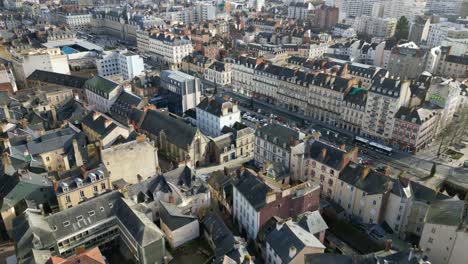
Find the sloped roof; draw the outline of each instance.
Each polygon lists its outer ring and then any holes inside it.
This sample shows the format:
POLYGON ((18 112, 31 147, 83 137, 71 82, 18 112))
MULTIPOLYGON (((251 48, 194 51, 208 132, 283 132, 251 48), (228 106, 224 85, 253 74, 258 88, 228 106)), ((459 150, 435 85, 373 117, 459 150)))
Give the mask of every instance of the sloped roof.
POLYGON ((307 142, 305 154, 306 157, 311 158, 319 162, 337 170, 340 169, 341 163, 346 152, 342 150, 329 145, 323 142, 315 140, 311 140, 307 142), (325 156, 322 156, 322 153, 325 153, 325 156))
POLYGON ((27 77, 27 80, 34 81, 38 81, 46 83, 53 84, 82 89, 87 79, 82 77, 59 73, 48 71, 39 70, 35 70, 32 74, 27 77))
POLYGON ((235 185, 235 187, 244 197, 249 203, 256 211, 260 211, 266 204, 266 198, 268 193, 272 190, 258 177, 246 170, 244 170, 239 180, 235 185))
POLYGON ((160 212, 161 221, 172 231, 174 231, 197 220, 197 217, 193 215, 184 214, 181 209, 176 206, 176 205, 160 201, 161 206, 160 209, 159 214, 160 212))
POLYGON ((385 175, 372 169, 367 168, 363 165, 350 162, 343 170, 339 175, 339 179, 369 194, 383 193, 387 189, 387 185, 390 178, 385 176, 385 175), (367 175, 365 175, 365 170, 369 170, 367 175))

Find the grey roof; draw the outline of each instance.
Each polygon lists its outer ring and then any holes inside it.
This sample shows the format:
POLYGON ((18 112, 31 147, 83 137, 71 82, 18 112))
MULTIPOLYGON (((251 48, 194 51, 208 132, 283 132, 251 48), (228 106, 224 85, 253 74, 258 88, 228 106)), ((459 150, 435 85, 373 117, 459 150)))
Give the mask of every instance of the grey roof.
POLYGON ((379 94, 396 98, 398 98, 400 95, 401 86, 403 85, 404 81, 388 78, 376 78, 378 79, 374 79, 370 88, 370 92, 379 94))
POLYGON ((316 211, 312 212, 306 212, 303 214, 299 216, 298 224, 307 231, 311 233, 312 234, 316 234, 325 230, 328 229, 328 226, 322 217, 319 211, 316 211))
POLYGON ((305 157, 311 158, 336 170, 339 170, 342 164, 343 158, 346 153, 345 151, 329 145, 323 142, 311 139, 307 143, 305 151, 305 157))
POLYGON ((203 219, 202 224, 205 230, 215 246, 214 250, 215 254, 215 257, 220 257, 225 255, 234 249, 234 244, 235 240, 233 234, 226 225, 219 215, 213 212, 211 212, 203 219))
POLYGON ((256 130, 255 135, 262 138, 267 140, 269 142, 281 147, 286 146, 287 149, 290 149, 293 145, 295 140, 300 140, 300 133, 292 129, 276 123, 271 123, 256 130))
POLYGON ((324 254, 316 253, 314 254, 309 254, 305 255, 305 264, 374 264, 376 263, 373 255, 356 255, 350 256, 335 254, 330 254, 326 253, 324 254))
POLYGON ((88 114, 82 119, 82 124, 86 126, 92 130, 99 135, 100 135, 101 139, 105 137, 114 130, 117 126, 113 120, 107 118, 103 115, 97 112, 92 111, 88 114), (111 122, 109 123, 106 126, 106 122, 111 122), (95 116, 95 115, 100 115, 96 117, 95 116))
POLYGON ((27 143, 26 145, 30 155, 34 155, 43 153, 66 147, 66 145, 69 145, 71 140, 77 133, 73 129, 69 128, 58 130, 48 132, 44 135, 34 140, 27 143))
POLYGON ((178 208, 176 205, 160 201, 161 206, 159 212, 161 221, 172 231, 174 231, 197 220, 197 217, 193 215, 184 214, 181 208, 178 208))
POLYGON ((339 179, 369 194, 382 193, 386 191, 388 183, 391 179, 383 174, 372 169, 366 167, 360 164, 357 164, 351 161, 343 170, 339 175, 339 179))
POLYGON ((391 192, 396 195, 403 198, 407 198, 411 197, 418 201, 422 201, 428 203, 435 201, 444 200, 449 198, 449 197, 425 186, 416 182, 405 179, 399 178, 394 181, 391 192))
POLYGON ((466 214, 467 210, 467 202, 462 200, 451 199, 449 200, 438 201, 432 203, 427 212, 425 219, 425 223, 437 224, 441 225, 456 226, 462 225, 468 228, 468 218, 466 214))
POLYGON ((39 81, 45 83, 53 84, 81 89, 84 85, 87 80, 86 78, 76 76, 48 71, 39 70, 35 70, 32 74, 27 77, 27 81, 39 81))
POLYGON ((232 105, 233 104, 223 98, 218 96, 213 96, 215 97, 208 98, 204 98, 197 106, 197 108, 204 111, 216 116, 222 116, 222 112, 223 104, 227 103, 232 105))
POLYGON ((225 71, 225 63, 218 61, 216 61, 210 65, 209 68, 210 69, 212 69, 218 72, 222 72, 225 71))
POLYGON ((127 124, 129 115, 130 115, 132 108, 135 107, 139 106, 142 101, 142 98, 133 94, 129 93, 125 91, 122 91, 116 100, 112 105, 110 109, 110 115, 114 118, 119 122, 123 124, 127 124))
POLYGON ((271 190, 260 178, 254 175, 248 171, 244 170, 239 180, 235 185, 235 187, 244 197, 249 203, 256 211, 260 211, 266 204, 266 199, 267 195, 271 190))
POLYGON ((289 263, 306 247, 325 249, 324 245, 312 234, 308 232, 301 227, 295 223, 289 221, 281 225, 281 229, 275 228, 272 231, 266 235, 266 241, 274 251, 277 256, 281 259, 282 263, 289 263), (296 250, 296 254, 292 256, 290 254, 290 250, 293 246, 296 250))
POLYGON ((139 127, 140 129, 153 135, 159 137, 161 132, 164 132, 165 136, 167 137, 168 141, 184 149, 186 149, 192 142, 198 130, 198 129, 186 123, 180 118, 170 113, 156 110, 148 110, 145 115, 139 127))
POLYGON ((423 107, 413 108, 404 107, 400 107, 395 116, 398 119, 409 122, 412 122, 420 125, 429 120, 433 117, 435 116, 439 113, 437 109, 431 109, 423 107))
POLYGON ((85 84, 86 89, 87 89, 106 98, 108 98, 108 94, 110 93, 120 85, 110 80, 100 76, 96 76, 86 81, 85 84))

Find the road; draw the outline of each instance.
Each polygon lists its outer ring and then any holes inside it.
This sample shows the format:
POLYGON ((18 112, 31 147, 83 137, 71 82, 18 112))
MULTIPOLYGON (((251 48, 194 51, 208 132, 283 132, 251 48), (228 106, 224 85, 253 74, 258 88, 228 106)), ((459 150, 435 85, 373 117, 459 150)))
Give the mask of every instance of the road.
MULTIPOLYGON (((379 167, 389 165, 392 167, 392 176, 396 177, 403 171, 406 176, 421 182, 429 187, 436 188, 446 179, 457 182, 468 187, 468 168, 454 167, 439 161, 435 161, 437 165, 436 173, 435 177, 428 179, 426 178, 430 173, 433 163, 432 159, 416 156, 408 153, 396 152, 391 157, 369 150, 369 154, 362 156, 366 159, 370 160, 373 167, 379 167)), ((337 139, 351 146, 353 143, 354 134, 348 131, 340 129, 314 119, 312 117, 306 116, 283 109, 260 100, 251 98, 234 92, 225 88, 218 87, 218 91, 223 95, 227 95, 235 99, 244 104, 252 105, 254 110, 261 109, 266 113, 273 113, 286 119, 290 125, 294 125, 301 127, 306 119, 311 124, 304 129, 309 133, 311 128, 322 127, 338 133, 337 139)), ((337 145, 337 142, 328 142, 337 145)))

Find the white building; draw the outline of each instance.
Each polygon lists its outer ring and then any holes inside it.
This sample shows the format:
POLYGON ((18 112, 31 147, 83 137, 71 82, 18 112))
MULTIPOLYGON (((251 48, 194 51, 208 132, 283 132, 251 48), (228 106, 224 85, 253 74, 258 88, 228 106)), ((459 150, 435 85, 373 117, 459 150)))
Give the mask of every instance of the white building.
POLYGON ((364 15, 365 16, 360 16, 355 19, 354 27, 357 33, 366 34, 370 36, 382 38, 389 38, 393 36, 395 32, 397 22, 397 18, 381 18, 364 15))
POLYGON ((19 52, 12 51, 12 62, 13 70, 17 83, 20 88, 26 87, 26 78, 36 70, 41 70, 65 74, 70 74, 70 71, 68 63, 67 55, 61 53, 60 48, 49 48, 45 49, 35 49, 27 50, 19 52))
POLYGON ((343 13, 343 15, 340 15, 340 18, 351 17, 359 17, 363 15, 370 16, 371 16, 374 8, 374 5, 379 1, 377 0, 341 0, 340 13, 343 13))
POLYGON ((366 114, 364 118, 361 134, 370 137, 374 137, 386 141, 388 141, 392 136, 395 119, 395 115, 400 107, 408 105, 411 95, 409 85, 409 81, 403 81, 387 78, 379 79, 373 82, 369 90, 366 105, 366 114))
POLYGON ((443 22, 435 24, 431 24, 428 34, 427 43, 427 47, 431 48, 433 47, 440 46, 446 38, 455 39, 468 39, 468 29, 464 25, 450 22, 443 22))
POLYGON ((108 113, 112 105, 117 99, 123 89, 122 86, 110 80, 100 76, 96 76, 86 81, 84 86, 86 93, 86 97, 89 105, 90 105, 96 108, 94 110, 104 113, 108 113))
POLYGON ((169 94, 168 99, 171 101, 168 107, 170 112, 172 112, 181 115, 189 109, 193 109, 200 103, 201 95, 201 86, 200 79, 187 74, 180 71, 173 71, 165 70, 160 73, 161 85, 169 94))
POLYGON ((206 98, 198 104, 196 108, 197 126, 203 134, 211 136, 216 137, 221 135, 221 130, 226 126, 231 127, 237 122, 241 122, 240 110, 238 109, 237 102, 231 102, 224 99, 220 97, 215 97, 211 98, 206 98))
POLYGON ((449 79, 437 78, 431 85, 428 90, 426 96, 426 100, 432 104, 442 108, 442 110, 438 127, 439 127, 439 131, 444 128, 451 123, 460 103, 461 95, 461 82, 449 79))
POLYGON ((424 15, 424 11, 426 4, 426 0, 381 0, 377 2, 373 9, 373 16, 377 17, 388 18, 395 18, 399 19, 400 17, 405 16, 410 22, 413 21, 416 16, 424 15))
POLYGON ((159 212, 160 216, 160 223, 161 229, 165 234, 167 240, 169 244, 173 249, 178 247, 190 241, 198 238, 200 234, 199 231, 199 226, 200 224, 196 216, 189 213, 184 213, 183 209, 173 204, 160 201, 160 208, 159 212))
POLYGON ((457 264, 466 263, 468 256, 467 248, 468 238, 468 233, 467 202, 454 199, 452 200, 440 201, 432 204, 425 217, 425 223, 419 246, 423 250, 424 254, 432 264, 457 264))
POLYGON ((150 35, 150 33, 146 31, 137 31, 137 44, 139 51, 147 54, 153 57, 158 61, 167 65, 172 66, 179 67, 182 62, 182 59, 193 52, 193 48, 191 40, 185 36, 175 36, 171 34, 165 33, 159 33, 155 35, 150 35))
POLYGON ((216 19, 216 6, 213 5, 213 2, 207 2, 199 1, 201 2, 196 2, 193 10, 195 23, 200 23, 204 21, 212 21, 216 19))
POLYGON ((99 75, 107 78, 112 76, 119 75, 121 76, 123 80, 130 80, 144 72, 144 64, 143 59, 138 54, 125 50, 121 51, 103 51, 97 59, 96 57, 96 64, 99 75))
POLYGON ((463 0, 427 0, 426 7, 426 12, 430 14, 446 15, 449 14, 459 14, 463 0))
POLYGON ((212 83, 223 86, 226 85, 231 84, 231 79, 232 73, 231 68, 231 64, 217 61, 214 62, 214 63, 210 65, 207 69, 205 69, 204 75, 204 79, 212 83))
POLYGON ((309 49, 308 59, 315 59, 322 58, 325 53, 326 53, 328 48, 328 44, 324 43, 316 43, 314 44, 310 44, 309 49))
POLYGON ((309 17, 310 12, 312 9, 312 4, 309 2, 301 0, 297 0, 299 1, 291 1, 291 2, 288 7, 288 17, 291 18, 298 19, 296 20, 302 21, 307 20, 309 17))
POLYGON ((86 11, 59 11, 55 13, 55 18, 58 24, 61 25, 65 25, 69 28, 73 30, 82 30, 91 25, 91 22, 92 14, 86 11))

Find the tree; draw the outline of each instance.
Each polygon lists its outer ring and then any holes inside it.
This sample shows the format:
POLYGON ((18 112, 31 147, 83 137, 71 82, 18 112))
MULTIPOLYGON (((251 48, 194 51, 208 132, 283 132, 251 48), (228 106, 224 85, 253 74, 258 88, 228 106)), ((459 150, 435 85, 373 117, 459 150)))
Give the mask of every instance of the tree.
POLYGON ((402 16, 398 21, 396 27, 394 38, 398 41, 402 39, 407 39, 409 34, 409 23, 408 19, 404 16, 402 16))

